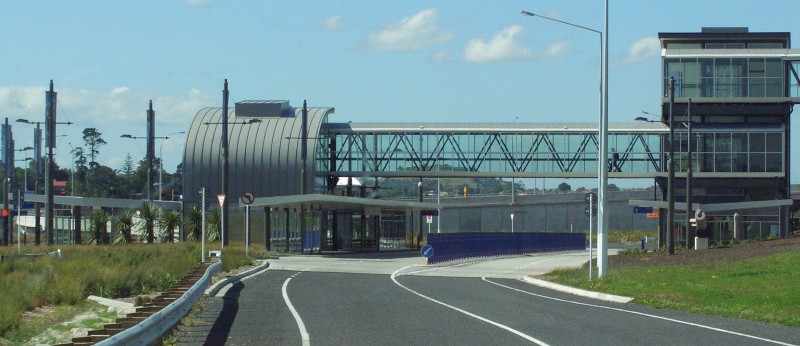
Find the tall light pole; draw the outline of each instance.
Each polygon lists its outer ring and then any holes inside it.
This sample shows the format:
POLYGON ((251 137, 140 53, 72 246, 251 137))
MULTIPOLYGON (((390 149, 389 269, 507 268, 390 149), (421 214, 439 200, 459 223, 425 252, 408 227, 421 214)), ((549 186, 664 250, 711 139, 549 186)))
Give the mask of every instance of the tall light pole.
POLYGON ((608 240, 607 236, 608 220, 605 216, 605 212, 607 205, 607 200, 606 196, 608 187, 608 149, 607 145, 608 133, 608 72, 608 0, 605 0, 605 15, 604 26, 605 36, 602 31, 544 16, 539 15, 523 10, 521 14, 528 16, 541 18, 575 27, 599 34, 600 53, 599 118, 598 188, 598 216, 597 220, 598 224, 597 230, 598 256, 597 264, 599 277, 604 277, 607 273, 608 257, 608 240))
POLYGON ((163 185, 162 181, 163 165, 163 146, 164 142, 170 138, 170 136, 178 134, 184 134, 186 131, 180 131, 178 132, 171 133, 165 136, 160 145, 159 154, 159 201, 163 201, 163 185))
MULTIPOLYGON (((16 120, 16 122, 34 125, 37 125, 34 129, 34 155, 35 159, 34 188, 34 194, 40 194, 40 179, 42 167, 41 162, 41 147, 42 131, 40 125, 45 123, 43 122, 33 122, 26 119, 20 119, 22 118, 16 120)), ((41 214, 41 207, 40 203, 34 203, 35 207, 35 244, 39 246, 41 239, 41 222, 40 218, 41 214)))
POLYGON ((57 94, 54 90, 53 80, 50 80, 49 91, 46 91, 45 141, 47 149, 47 157, 45 169, 45 192, 46 196, 45 227, 47 235, 47 242, 49 246, 54 244, 54 217, 53 174, 53 151, 56 146, 56 125, 61 124, 71 125, 71 122, 56 122, 57 111, 57 94))
POLYGON ((687 204, 686 213, 686 249, 689 250, 690 246, 691 224, 690 220, 692 216, 691 210, 693 209, 692 204, 692 163, 693 165, 692 156, 692 121, 691 108, 692 100, 688 99, 687 118, 687 162, 686 185, 686 206, 687 204))
MULTIPOLYGON (((229 145, 228 134, 228 125, 248 125, 262 122, 260 119, 253 118, 243 122, 235 123, 229 123, 228 118, 228 99, 229 95, 227 79, 225 79, 223 94, 223 105, 221 117, 221 122, 204 122, 203 125, 222 125, 222 139, 221 143, 223 164, 221 176, 221 194, 227 195, 228 187, 228 149, 229 145)), ((222 225, 221 229, 222 237, 222 248, 229 242, 228 229, 228 202, 229 198, 226 198, 222 206, 222 225)))

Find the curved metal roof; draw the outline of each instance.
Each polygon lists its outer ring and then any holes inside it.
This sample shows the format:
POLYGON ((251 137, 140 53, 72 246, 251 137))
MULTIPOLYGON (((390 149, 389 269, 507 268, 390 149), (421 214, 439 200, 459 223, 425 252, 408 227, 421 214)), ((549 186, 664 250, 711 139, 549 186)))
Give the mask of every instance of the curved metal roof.
MULTIPOLYGON (((280 196, 298 194, 300 189, 302 108, 291 108, 287 115, 275 116, 243 117, 235 115, 235 110, 229 108, 228 117, 229 157, 229 181, 227 197, 233 203, 245 192, 250 192, 259 197, 280 196), (252 119, 257 119, 261 122, 246 123, 252 119)), ((188 130, 183 159, 184 202, 200 202, 199 190, 203 187, 207 188, 207 201, 214 201, 213 197, 221 192, 222 154, 221 140, 222 130, 221 120, 222 108, 203 108, 196 114, 188 130)), ((322 124, 326 121, 326 117, 333 112, 334 108, 308 108, 308 148, 306 164, 306 184, 308 191, 313 191, 314 177, 314 154, 322 124)))

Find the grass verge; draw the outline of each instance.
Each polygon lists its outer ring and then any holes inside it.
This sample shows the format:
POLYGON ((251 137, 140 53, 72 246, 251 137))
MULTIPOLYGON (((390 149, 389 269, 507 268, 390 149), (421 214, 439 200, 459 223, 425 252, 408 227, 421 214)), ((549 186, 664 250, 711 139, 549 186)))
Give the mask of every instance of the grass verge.
POLYGON ((588 270, 586 266, 574 269, 559 269, 548 274, 548 279, 557 283, 590 290, 632 297, 635 303, 661 308, 667 308, 705 314, 773 323, 796 327, 800 327, 800 301, 794 293, 800 282, 800 250, 728 263, 713 263, 693 265, 670 265, 639 267, 618 267, 608 271, 608 276, 588 282, 588 270))
MULTIPOLYGON (((53 326, 53 319, 62 320, 81 313, 81 307, 86 305, 86 296, 93 295, 109 298, 121 298, 161 291, 170 287, 190 269, 200 263, 200 244, 187 242, 170 244, 135 244, 108 246, 71 245, 58 247, 62 253, 62 258, 52 258, 45 256, 14 258, 17 248, 0 248, 0 254, 4 257, 0 267, 0 342, 24 342, 32 336, 28 329, 43 331, 37 324, 44 320, 44 326, 53 326), (24 313, 45 306, 48 314, 32 318, 23 318, 24 313)), ((223 266, 227 270, 252 263, 252 258, 245 255, 243 244, 225 248, 223 266)), ((46 247, 27 247, 26 251, 49 252, 57 249, 46 247)), ((219 248, 219 244, 211 243, 209 248, 219 248)))

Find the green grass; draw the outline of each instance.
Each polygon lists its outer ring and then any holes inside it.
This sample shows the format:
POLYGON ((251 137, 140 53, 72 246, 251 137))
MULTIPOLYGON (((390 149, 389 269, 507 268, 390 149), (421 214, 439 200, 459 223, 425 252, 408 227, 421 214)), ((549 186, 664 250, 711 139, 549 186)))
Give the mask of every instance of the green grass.
POLYGON ((794 293, 800 284, 800 250, 765 257, 729 263, 719 263, 685 266, 655 266, 610 268, 607 276, 588 282, 588 268, 560 269, 548 274, 553 282, 590 290, 632 297, 635 303, 661 308, 667 308, 705 314, 782 324, 796 327, 800 327, 800 301, 794 293))
MULTIPOLYGON (((46 256, 30 258, 5 259, 0 265, 0 337, 7 337, 20 328, 23 312, 43 306, 81 306, 89 294, 110 298, 128 297, 167 289, 176 282, 191 268, 197 265, 200 259, 200 243, 176 243, 171 244, 132 244, 121 246, 89 246, 85 245, 61 246, 62 258, 56 259, 46 256)), ((242 252, 239 256, 234 248, 226 254, 225 266, 249 262, 242 252)), ((16 248, 0 248, 0 252, 4 257, 16 255, 16 248)), ((27 251, 43 252, 57 250, 49 247, 26 247, 27 251)))

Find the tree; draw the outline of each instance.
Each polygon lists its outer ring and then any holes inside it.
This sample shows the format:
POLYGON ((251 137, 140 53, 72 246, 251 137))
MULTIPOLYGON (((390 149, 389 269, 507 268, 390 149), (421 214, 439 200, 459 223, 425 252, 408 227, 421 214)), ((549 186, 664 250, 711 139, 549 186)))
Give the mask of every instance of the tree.
POLYGON ((207 213, 206 235, 207 241, 212 241, 221 240, 221 208, 215 208, 207 213))
POLYGON ((96 158, 99 153, 99 148, 108 143, 102 139, 101 134, 96 128, 85 128, 82 133, 83 133, 83 139, 89 149, 88 154, 91 160, 89 163, 90 168, 97 166, 96 158))
POLYGON ((178 212, 173 210, 171 211, 165 211, 163 214, 159 224, 162 231, 166 233, 166 241, 170 243, 174 242, 174 232, 176 228, 180 225, 181 219, 181 214, 178 212))
POLYGON ((562 182, 562 183, 558 185, 558 190, 562 192, 566 192, 571 191, 571 186, 565 182, 562 182))
POLYGON ((107 224, 109 220, 109 216, 101 210, 97 210, 92 215, 92 221, 89 242, 90 245, 95 245, 104 244, 107 231, 107 224))
POLYGON ((187 211, 183 223, 185 227, 184 228, 186 239, 192 241, 200 241, 202 236, 202 214, 201 210, 196 207, 193 207, 187 211))
POLYGON ((133 174, 134 170, 135 170, 133 161, 129 153, 127 153, 121 170, 122 174, 126 176, 133 174))
POLYGON ((133 215, 133 212, 130 210, 126 210, 116 218, 114 222, 115 228, 119 231, 116 235, 114 240, 114 244, 126 244, 132 242, 133 215))
POLYGON ((155 203, 148 202, 144 202, 142 206, 140 216, 142 220, 142 227, 144 227, 144 236, 147 243, 154 243, 156 237, 155 230, 156 223, 161 210, 155 203))

